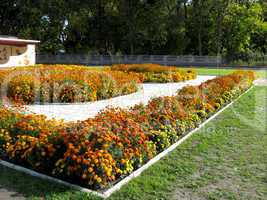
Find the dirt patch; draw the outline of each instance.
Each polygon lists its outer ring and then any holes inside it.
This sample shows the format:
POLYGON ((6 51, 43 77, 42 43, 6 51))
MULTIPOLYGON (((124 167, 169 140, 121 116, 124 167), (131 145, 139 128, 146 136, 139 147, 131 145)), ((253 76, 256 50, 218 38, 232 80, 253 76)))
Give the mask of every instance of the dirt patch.
POLYGON ((196 193, 192 192, 193 191, 188 189, 182 188, 184 189, 180 189, 176 190, 174 195, 172 199, 175 200, 205 200, 205 198, 200 196, 196 191, 196 193))
POLYGON ((4 187, 0 185, 0 200, 25 200, 26 198, 22 195, 18 193, 5 188, 4 187))
POLYGON ((224 198, 227 193, 231 195, 233 197, 237 199, 260 199, 261 197, 257 195, 257 190, 256 186, 244 183, 240 183, 241 180, 237 180, 229 178, 230 179, 222 179, 215 183, 206 185, 207 186, 196 188, 198 189, 181 188, 176 190, 172 198, 174 200, 198 200, 209 199, 209 197, 213 195, 211 194, 216 194, 217 197, 220 196, 219 193, 223 193, 224 198))

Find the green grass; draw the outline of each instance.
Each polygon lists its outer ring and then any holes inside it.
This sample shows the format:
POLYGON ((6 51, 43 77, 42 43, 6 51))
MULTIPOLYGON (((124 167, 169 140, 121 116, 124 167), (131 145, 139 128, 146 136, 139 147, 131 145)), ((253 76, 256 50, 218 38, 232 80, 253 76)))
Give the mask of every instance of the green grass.
MULTIPOLYGON (((229 108, 208 124, 180 146, 169 155, 151 167, 140 176, 132 181, 118 192, 113 195, 110 199, 117 200, 122 200, 129 199, 133 200, 178 199, 206 199, 210 200, 223 199, 241 199, 254 200, 258 199, 267 200, 267 130, 266 126, 267 122, 266 109, 267 105, 267 87, 256 87, 241 98, 229 108)), ((54 199, 52 200, 71 199, 75 200, 90 199, 95 200, 99 198, 79 192, 51 183, 2 167, 0 167, 0 186, 24 195, 27 199, 54 199)))
MULTIPOLYGON (((225 75, 232 73, 239 69, 233 69, 217 68, 193 68, 197 70, 197 74, 200 75, 214 75, 218 76, 225 75)), ((254 70, 259 78, 267 78, 267 70, 254 70)), ((90 67, 90 69, 95 70, 103 70, 104 68, 105 67, 97 66, 95 67, 90 67)), ((184 69, 188 69, 186 68, 181 68, 184 69)))
MULTIPOLYGON (((226 75, 232 73, 237 70, 239 69, 229 69, 213 68, 194 68, 197 70, 197 74, 202 75, 218 75, 216 76, 222 75, 226 75)), ((259 78, 267 78, 267 70, 254 70, 259 78)))

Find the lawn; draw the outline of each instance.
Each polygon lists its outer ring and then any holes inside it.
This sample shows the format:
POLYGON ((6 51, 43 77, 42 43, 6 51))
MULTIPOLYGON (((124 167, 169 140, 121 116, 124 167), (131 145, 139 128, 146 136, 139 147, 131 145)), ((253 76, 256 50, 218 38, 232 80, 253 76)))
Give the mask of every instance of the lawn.
MULTIPOLYGON (((197 199, 267 199, 267 181, 266 177, 267 165, 267 133, 266 99, 267 87, 256 87, 246 94, 218 117, 209 123, 192 137, 168 156, 150 168, 142 175, 125 186, 118 192, 113 195, 110 199, 197 199)), ((98 198, 60 186, 2 167, 0 167, 0 186, 19 193, 30 199, 98 199, 98 198)))
MULTIPOLYGON (((217 76, 221 75, 225 75, 230 74, 239 69, 232 69, 212 68, 208 68, 200 67, 198 68, 194 68, 195 69, 196 69, 198 75, 217 75, 217 76)), ((254 70, 259 78, 267 78, 267 70, 254 70)), ((103 67, 99 66, 95 67, 90 67, 90 69, 94 70, 98 70, 100 71, 104 69, 103 67)), ((183 68, 181 69, 185 69, 187 68, 183 68)), ((188 68, 188 69, 192 69, 192 68, 188 68)))
MULTIPOLYGON (((197 74, 202 75, 226 75, 232 73, 237 70, 239 69, 229 69, 213 68, 194 68, 197 70, 197 74)), ((259 78, 267 78, 267 70, 254 70, 259 78)))

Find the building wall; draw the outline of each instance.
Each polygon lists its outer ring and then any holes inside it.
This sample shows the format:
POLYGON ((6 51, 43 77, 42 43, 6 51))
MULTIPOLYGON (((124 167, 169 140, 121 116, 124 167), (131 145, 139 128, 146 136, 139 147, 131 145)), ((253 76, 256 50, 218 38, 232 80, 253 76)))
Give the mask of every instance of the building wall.
POLYGON ((23 66, 27 66, 34 65, 36 61, 35 54, 35 45, 31 44, 28 44, 28 45, 24 47, 17 46, 1 45, 0 43, 0 68, 3 67, 10 67, 23 66))

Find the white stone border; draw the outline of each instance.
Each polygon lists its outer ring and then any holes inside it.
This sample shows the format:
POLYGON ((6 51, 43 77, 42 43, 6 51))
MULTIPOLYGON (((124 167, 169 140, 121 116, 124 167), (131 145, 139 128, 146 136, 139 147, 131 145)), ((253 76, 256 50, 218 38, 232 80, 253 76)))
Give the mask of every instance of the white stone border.
POLYGON ((115 192, 119 190, 122 186, 126 184, 133 179, 137 177, 148 168, 164 157, 169 153, 175 149, 186 140, 210 121, 216 117, 244 95, 250 91, 254 86, 254 85, 230 103, 221 109, 201 124, 196 128, 187 134, 178 141, 162 152, 150 160, 144 165, 120 181, 112 187, 103 193, 91 190, 77 185, 66 182, 56 178, 51 177, 23 167, 4 161, 0 159, 0 165, 28 174, 32 176, 36 177, 53 182, 72 188, 82 192, 89 193, 105 199, 109 197, 115 192))

